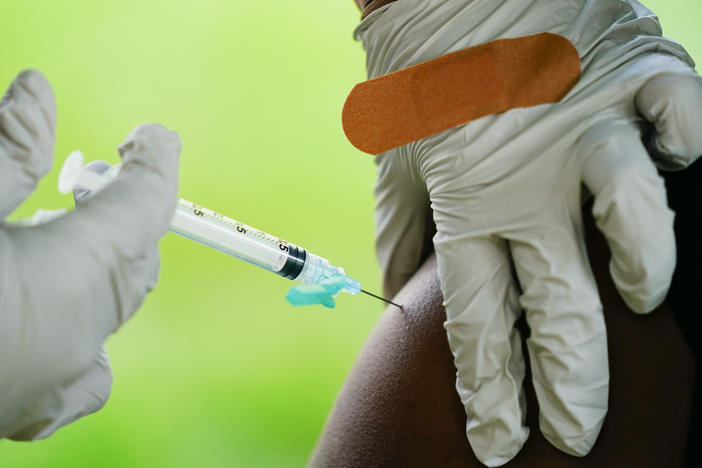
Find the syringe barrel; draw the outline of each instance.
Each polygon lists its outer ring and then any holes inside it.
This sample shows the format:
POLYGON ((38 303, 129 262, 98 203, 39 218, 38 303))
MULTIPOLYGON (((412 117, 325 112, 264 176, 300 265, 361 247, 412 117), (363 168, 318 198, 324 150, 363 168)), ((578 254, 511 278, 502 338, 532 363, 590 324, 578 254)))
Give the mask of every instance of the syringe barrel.
POLYGON ((180 235, 290 279, 298 279, 305 265, 307 252, 302 248, 261 231, 186 200, 181 199, 177 201, 176 211, 169 230, 180 235))
POLYGON ((250 263, 289 279, 317 285, 322 279, 338 275, 344 277, 346 284, 342 291, 355 295, 361 291, 360 283, 346 276, 343 268, 331 266, 328 260, 311 253, 300 247, 186 200, 180 199, 177 204, 176 211, 169 230, 173 232, 250 263))
MULTIPOLYGON (((345 279, 346 286, 341 290, 354 295, 361 291, 361 284, 346 275, 343 268, 331 266, 328 260, 308 252, 303 248, 183 199, 178 199, 175 213, 169 229, 175 233, 289 279, 317 285, 323 279, 338 275, 345 279)), ((104 174, 93 173, 82 167, 82 154, 79 159, 69 156, 62 172, 60 187, 62 192, 70 191, 76 184, 97 192, 118 175, 120 167, 115 166, 104 174)))

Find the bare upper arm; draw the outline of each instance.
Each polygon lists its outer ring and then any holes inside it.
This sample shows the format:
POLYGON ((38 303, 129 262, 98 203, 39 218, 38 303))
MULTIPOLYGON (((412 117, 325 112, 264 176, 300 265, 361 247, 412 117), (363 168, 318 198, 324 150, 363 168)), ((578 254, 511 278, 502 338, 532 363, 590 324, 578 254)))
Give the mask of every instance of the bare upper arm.
MULTIPOLYGON (((439 466, 452 468, 482 466, 473 455, 465 435, 466 416, 455 389, 455 369, 442 325, 445 317, 436 271, 435 259, 431 257, 395 298, 405 309, 388 308, 369 337, 336 401, 311 461, 311 467, 414 467, 439 466)), ((636 316, 628 310, 616 292, 607 272, 608 252, 601 237, 587 216, 590 259, 596 275, 607 321, 611 371, 610 408, 603 430, 591 454, 584 458, 575 458, 553 448, 538 431, 538 407, 528 373, 525 383, 528 401, 527 423, 533 431, 523 450, 507 467, 629 466, 644 467, 679 466, 682 459, 692 396, 693 360, 667 305, 648 316, 636 316)))

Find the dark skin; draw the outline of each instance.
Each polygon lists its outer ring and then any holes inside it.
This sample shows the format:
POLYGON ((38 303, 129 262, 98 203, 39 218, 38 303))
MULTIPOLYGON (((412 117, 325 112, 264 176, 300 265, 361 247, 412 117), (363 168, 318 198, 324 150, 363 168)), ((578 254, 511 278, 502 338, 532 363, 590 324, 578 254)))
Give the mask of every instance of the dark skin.
MULTIPOLYGON (((310 467, 433 467, 466 468, 483 466, 474 456, 465 436, 466 414, 455 390, 455 369, 442 324, 445 318, 434 259, 432 255, 397 296, 394 301, 404 305, 403 310, 389 307, 370 335, 336 401, 311 461, 310 467)), ((637 316, 628 309, 619 296, 608 274, 609 251, 586 208, 585 215, 590 261, 597 280, 607 322, 611 379, 608 415, 595 447, 587 457, 577 458, 558 451, 544 439, 538 428, 538 406, 528 373, 525 383, 528 402, 527 424, 531 429, 531 436, 518 456, 507 467, 673 467, 682 465, 693 390, 694 360, 667 303, 648 316, 637 316)), ((529 332, 522 323, 524 337, 529 332)))

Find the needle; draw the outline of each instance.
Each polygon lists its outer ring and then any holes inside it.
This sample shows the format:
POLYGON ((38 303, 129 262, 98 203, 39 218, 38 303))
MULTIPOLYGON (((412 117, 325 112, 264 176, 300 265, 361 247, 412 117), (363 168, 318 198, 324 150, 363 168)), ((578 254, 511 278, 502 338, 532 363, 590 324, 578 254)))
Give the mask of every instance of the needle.
POLYGON ((402 306, 390 301, 386 299, 371 293, 362 289, 361 292, 378 299, 385 302, 393 305, 401 309, 402 309, 402 306))

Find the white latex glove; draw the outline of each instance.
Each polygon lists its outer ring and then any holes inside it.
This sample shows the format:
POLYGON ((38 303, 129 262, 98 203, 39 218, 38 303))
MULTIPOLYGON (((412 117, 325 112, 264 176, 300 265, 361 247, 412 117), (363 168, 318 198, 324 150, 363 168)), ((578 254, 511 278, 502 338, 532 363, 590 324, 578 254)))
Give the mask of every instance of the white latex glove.
POLYGON ((522 386, 524 368, 520 337, 513 327, 523 308, 532 333, 527 342, 540 410, 540 430, 555 447, 579 457, 588 453, 594 444, 607 411, 608 385, 607 341, 599 297, 586 255, 581 217, 583 183, 595 197, 593 213, 612 250, 611 273, 624 300, 637 313, 651 312, 665 297, 675 265, 673 214, 667 206, 664 186, 642 142, 642 130, 653 124, 652 155, 663 168, 684 168, 702 153, 702 80, 692 71, 694 65, 680 45, 661 37, 660 25, 653 13, 634 0, 400 0, 370 14, 355 31, 366 51, 369 79, 493 40, 550 32, 567 37, 578 49, 582 62, 582 79, 561 102, 493 115, 377 155, 377 249, 390 298, 418 268, 429 206, 438 232, 433 238, 447 314, 445 326, 457 369, 457 389, 467 414, 467 437, 478 458, 488 466, 500 466, 515 457, 528 436, 522 386))
MULTIPOLYGON (((174 211, 177 191, 178 157, 181 145, 178 135, 156 124, 145 124, 133 130, 119 149, 124 164, 119 176, 114 182, 70 213, 34 227, 6 224, 0 226, 0 437, 27 439, 46 437, 59 427, 100 408, 109 395, 111 376, 107 358, 102 347, 103 340, 132 315, 155 284, 158 276, 157 240, 165 233, 174 211)), ((28 196, 51 165, 55 123, 55 106, 50 86, 40 72, 28 71, 21 73, 11 86, 0 108, 0 212, 3 218, 28 196)))

